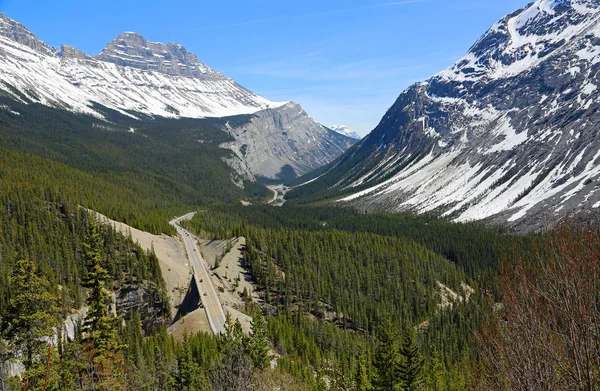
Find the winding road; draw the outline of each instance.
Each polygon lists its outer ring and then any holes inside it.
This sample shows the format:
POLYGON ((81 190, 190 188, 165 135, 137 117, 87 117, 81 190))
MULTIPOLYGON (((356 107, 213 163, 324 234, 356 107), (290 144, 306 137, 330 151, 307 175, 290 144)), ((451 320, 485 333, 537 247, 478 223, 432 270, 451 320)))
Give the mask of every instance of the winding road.
POLYGON ((224 333, 225 318, 225 314, 215 289, 211 281, 209 273, 206 267, 206 264, 201 255, 196 243, 196 238, 189 232, 180 226, 179 222, 183 220, 190 219, 196 213, 193 212, 186 215, 176 218, 169 223, 176 228, 184 243, 189 260, 192 266, 193 277, 198 289, 203 307, 205 309, 211 330, 216 334, 224 333))

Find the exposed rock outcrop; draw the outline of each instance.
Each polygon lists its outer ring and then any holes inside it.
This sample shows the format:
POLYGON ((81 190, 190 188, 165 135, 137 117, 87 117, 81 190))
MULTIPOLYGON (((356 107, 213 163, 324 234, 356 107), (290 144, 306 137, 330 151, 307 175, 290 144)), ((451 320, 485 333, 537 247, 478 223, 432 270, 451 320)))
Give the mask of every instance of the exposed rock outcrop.
POLYGON ((244 160, 253 174, 270 178, 276 178, 284 166, 291 166, 297 175, 301 175, 331 162, 357 141, 322 126, 309 117, 299 104, 291 102, 280 107, 264 110, 252 115, 249 121, 234 126, 226 125, 225 129, 237 142, 222 145, 231 150, 244 160))

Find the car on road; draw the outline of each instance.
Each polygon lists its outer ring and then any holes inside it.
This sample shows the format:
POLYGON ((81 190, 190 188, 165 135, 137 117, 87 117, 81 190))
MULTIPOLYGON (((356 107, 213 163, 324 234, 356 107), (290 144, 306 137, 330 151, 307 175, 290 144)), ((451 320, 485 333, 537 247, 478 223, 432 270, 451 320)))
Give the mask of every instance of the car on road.
POLYGON ((206 292, 202 295, 207 296, 208 296, 208 294, 206 292))
POLYGON ((203 281, 203 279, 200 279, 199 282, 202 283, 203 281))

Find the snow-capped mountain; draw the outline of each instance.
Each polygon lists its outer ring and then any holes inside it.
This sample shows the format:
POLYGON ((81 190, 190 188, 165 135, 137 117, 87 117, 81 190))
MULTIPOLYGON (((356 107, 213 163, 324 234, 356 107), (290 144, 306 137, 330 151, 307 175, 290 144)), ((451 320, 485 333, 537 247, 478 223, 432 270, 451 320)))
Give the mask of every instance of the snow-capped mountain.
POLYGON ((484 219, 518 225, 524 229, 537 228, 567 213, 588 213, 600 207, 600 24, 600 0, 538 0, 528 6, 505 17, 491 27, 457 63, 426 81, 412 86, 402 93, 373 132, 342 156, 328 173, 309 185, 315 190, 336 189, 345 194, 340 200, 367 209, 434 211, 459 221, 484 219))
POLYGON ((123 113, 168 117, 219 117, 252 113, 269 108, 278 107, 284 104, 271 102, 245 89, 232 80, 204 65, 193 55, 177 44, 148 43, 143 37, 133 33, 126 33, 119 36, 106 47, 100 55, 92 57, 66 45, 58 52, 38 39, 22 25, 2 14, 0 18, 0 81, 11 88, 6 90, 18 99, 24 97, 32 101, 93 115, 102 116, 93 106, 98 104, 123 113))
MULTIPOLYGON (((107 108, 134 118, 160 117, 182 118, 224 117, 287 110, 287 102, 272 102, 242 87, 232 79, 210 68, 182 46, 175 43, 166 44, 149 42, 137 33, 125 33, 118 36, 97 56, 90 56, 66 44, 58 51, 43 42, 21 24, 0 13, 0 89, 2 93, 22 102, 35 102, 56 108, 104 118, 107 108)), ((326 137, 320 142, 335 144, 336 148, 325 151, 309 147, 304 155, 299 155, 293 144, 285 143, 286 136, 282 133, 292 134, 298 126, 304 132, 305 123, 314 123, 315 128, 321 127, 305 114, 285 129, 278 129, 280 137, 275 144, 266 147, 259 152, 250 146, 246 148, 246 156, 252 156, 256 161, 271 160, 274 154, 291 156, 281 159, 282 165, 291 164, 299 174, 318 167, 310 164, 302 166, 294 164, 298 160, 313 162, 321 161, 313 157, 323 155, 323 161, 330 162, 351 145, 351 140, 341 139, 326 132, 318 132, 310 137, 298 137, 307 143, 313 137, 326 137)), ((255 175, 267 175, 256 168, 255 175)))
POLYGON ((333 125, 328 128, 338 133, 346 136, 356 140, 360 140, 361 138, 356 132, 350 129, 345 125, 333 125))

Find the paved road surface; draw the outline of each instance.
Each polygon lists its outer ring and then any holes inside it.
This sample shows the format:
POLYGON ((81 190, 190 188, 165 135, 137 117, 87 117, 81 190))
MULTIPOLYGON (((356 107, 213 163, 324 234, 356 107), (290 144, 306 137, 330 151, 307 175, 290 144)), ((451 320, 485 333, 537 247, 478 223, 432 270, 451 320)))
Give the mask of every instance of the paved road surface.
POLYGON ((179 234, 182 238, 192 267, 194 277, 201 299, 204 308, 212 331, 216 334, 224 333, 225 314, 211 280, 205 263, 196 244, 196 238, 189 232, 178 225, 179 221, 191 218, 195 213, 191 213, 175 219, 170 222, 177 230, 179 234))
POLYGON ((279 195, 279 193, 275 187, 273 186, 268 186, 269 190, 271 190, 274 194, 273 198, 267 203, 271 204, 278 200, 277 199, 279 195))

